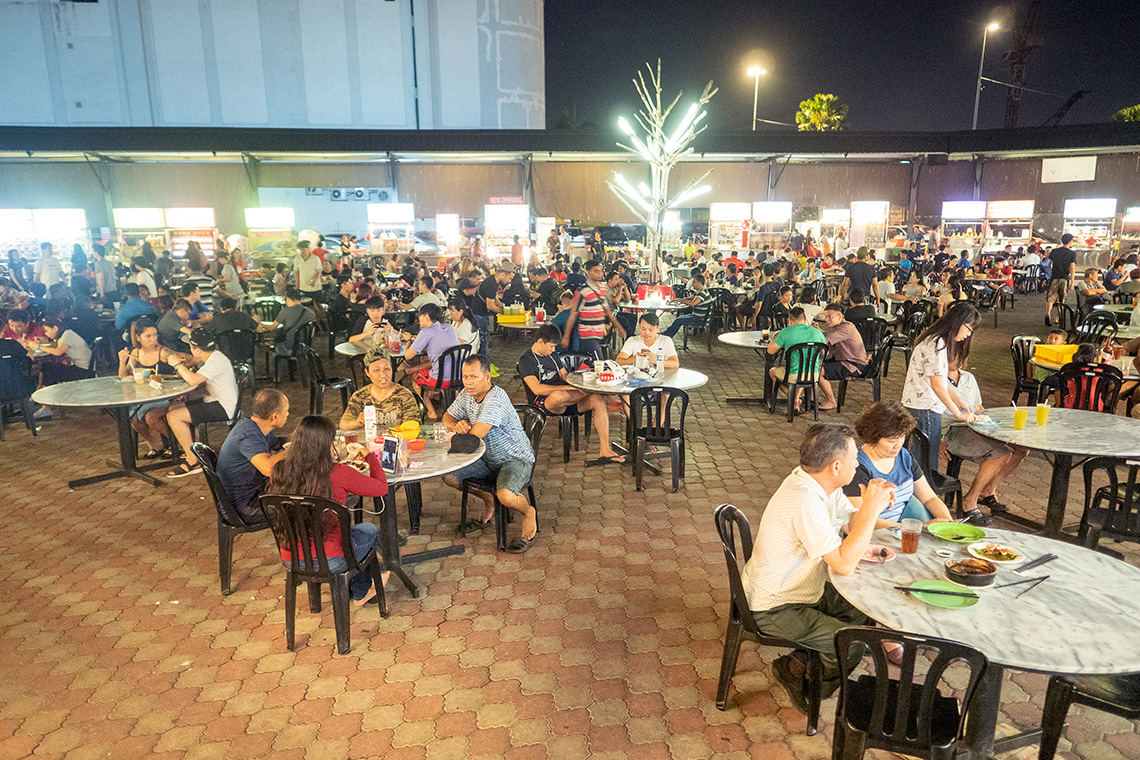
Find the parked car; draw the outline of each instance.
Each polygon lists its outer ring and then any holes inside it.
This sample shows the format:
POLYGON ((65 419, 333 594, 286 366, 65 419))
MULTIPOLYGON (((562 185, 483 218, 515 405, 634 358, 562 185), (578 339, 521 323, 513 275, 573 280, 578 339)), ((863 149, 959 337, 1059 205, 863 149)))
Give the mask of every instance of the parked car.
POLYGON ((604 245, 608 247, 622 247, 626 246, 628 242, 628 238, 625 232, 622 228, 616 225, 598 225, 591 233, 588 240, 592 242, 594 238, 594 233, 600 233, 604 245))

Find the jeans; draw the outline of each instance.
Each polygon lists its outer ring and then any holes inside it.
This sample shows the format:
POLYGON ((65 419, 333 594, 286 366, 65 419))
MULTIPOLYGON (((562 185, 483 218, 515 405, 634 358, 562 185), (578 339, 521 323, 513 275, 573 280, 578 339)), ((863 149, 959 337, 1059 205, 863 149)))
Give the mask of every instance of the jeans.
POLYGON ((490 326, 490 319, 488 315, 473 315, 475 323, 478 329, 479 337, 478 356, 488 357, 490 338, 489 328, 490 326))
POLYGON ((686 315, 675 318, 671 326, 661 333, 667 337, 673 338, 678 331, 684 326, 700 327, 703 324, 704 318, 693 315, 686 315))
MULTIPOLYGON (((362 561, 369 551, 378 544, 379 533, 377 525, 365 522, 353 526, 350 530, 353 553, 358 562, 362 561)), ((349 584, 350 594, 354 600, 359 600, 364 598, 372 584, 371 574, 365 570, 354 575, 349 584)), ((347 560, 343 557, 328 557, 329 570, 334 573, 345 572, 348 567, 347 560)), ((304 560, 299 560, 298 564, 303 570, 305 565, 304 560)))
POLYGON ((581 338, 578 342, 578 350, 582 353, 589 354, 599 359, 607 358, 603 346, 603 340, 592 338, 581 338))
POLYGON ((922 463, 930 473, 938 469, 941 435, 942 413, 927 409, 920 409, 906 408, 916 420, 917 427, 930 441, 928 462, 922 463))

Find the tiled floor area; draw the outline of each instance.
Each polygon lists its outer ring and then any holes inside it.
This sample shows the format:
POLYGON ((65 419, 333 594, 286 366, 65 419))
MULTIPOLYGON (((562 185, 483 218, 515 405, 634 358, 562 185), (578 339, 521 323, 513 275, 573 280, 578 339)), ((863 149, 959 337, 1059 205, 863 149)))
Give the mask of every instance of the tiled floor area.
MULTIPOLYGON (((823 705, 824 727, 816 737, 804 736, 805 721, 771 678, 768 665, 776 653, 745 644, 727 712, 714 707, 728 596, 723 558, 711 516, 716 504, 733 502, 756 524, 767 499, 793 466, 806 418, 791 424, 754 406, 725 405, 722 398, 759 389, 758 361, 752 351, 717 345, 710 355, 700 340, 681 362, 710 375, 710 384, 690 394, 688 478, 677 495, 652 476, 639 494, 627 469, 583 467, 584 451, 564 466, 555 434, 548 435, 539 456, 537 488, 542 532, 534 548, 522 558, 496 552, 492 532, 466 539, 467 553, 411 568, 426 594, 418 601, 392 583, 390 619, 381 620, 375 607, 352 610, 352 653, 336 656, 330 603, 312 616, 300 591, 296 652, 285 649, 282 569, 268 532, 236 539, 233 596, 219 595, 214 510, 203 478, 193 476, 158 488, 121 479, 69 492, 66 479, 99 471, 116 450, 109 418, 82 410, 43 425, 38 438, 15 426, 0 445, 0 494, 5 512, 0 540, 0 757, 135 758, 562 758, 829 758, 833 699, 823 705)), ((1028 296, 976 334, 973 366, 990 405, 1009 403, 1009 335, 1025 331, 1042 335, 1040 296, 1028 296)), ((1063 756, 1099 760, 1140 757, 1140 736, 1134 723, 1075 708, 1063 756)), ((409 549, 450 544, 459 512, 459 494, 432 483, 425 487, 423 535, 411 537, 409 549)), ((1003 718, 1010 726, 1027 727, 1040 719, 1046 677, 1014 673, 1005 684, 1003 718)), ((1019 512, 1043 517, 1049 470, 1042 458, 1031 458, 1001 496, 1019 512)), ((526 345, 498 342, 492 353, 497 365, 510 369, 526 345)), ((897 358, 884 387, 884 398, 899 398, 904 366, 897 358)), ((842 418, 851 422, 870 390, 854 386, 842 418)), ((506 371, 505 386, 521 401, 520 386, 506 371)), ((304 398, 297 384, 288 388, 298 411, 304 398)), ((1071 505, 1082 497, 1075 477, 1071 505)), ((1121 545, 1135 564, 1140 553, 1121 545)))

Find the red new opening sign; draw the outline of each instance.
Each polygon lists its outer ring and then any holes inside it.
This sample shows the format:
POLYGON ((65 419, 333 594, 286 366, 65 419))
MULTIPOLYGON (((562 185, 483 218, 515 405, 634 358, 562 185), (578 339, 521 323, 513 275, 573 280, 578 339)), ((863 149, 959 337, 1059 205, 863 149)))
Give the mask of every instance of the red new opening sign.
POLYGON ((488 199, 488 205, 499 205, 524 204, 524 196, 521 195, 515 196, 498 195, 500 196, 490 196, 488 199))

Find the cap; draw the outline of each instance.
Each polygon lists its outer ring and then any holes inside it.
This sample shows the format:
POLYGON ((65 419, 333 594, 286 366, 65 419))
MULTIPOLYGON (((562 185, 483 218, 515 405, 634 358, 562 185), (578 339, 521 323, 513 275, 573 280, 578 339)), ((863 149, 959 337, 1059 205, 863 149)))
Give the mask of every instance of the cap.
POLYGON ((503 261, 496 266, 496 272, 515 273, 515 266, 513 262, 507 261, 503 261))
POLYGON ((368 367, 374 362, 381 360, 389 360, 391 355, 388 349, 378 346, 369 350, 365 356, 363 364, 366 369, 368 367))

